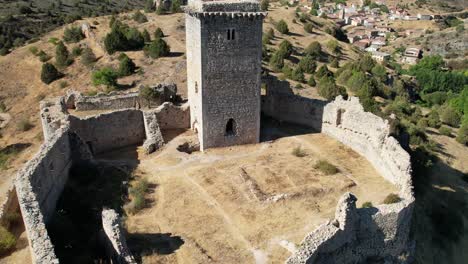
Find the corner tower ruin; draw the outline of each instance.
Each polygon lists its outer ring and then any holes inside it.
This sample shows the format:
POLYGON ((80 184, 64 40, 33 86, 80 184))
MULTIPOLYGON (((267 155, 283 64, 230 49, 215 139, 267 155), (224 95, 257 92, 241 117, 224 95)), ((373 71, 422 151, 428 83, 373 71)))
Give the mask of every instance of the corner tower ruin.
POLYGON ((259 1, 254 0, 190 0, 186 9, 187 81, 191 115, 191 128, 198 132, 201 150, 216 147, 221 147, 244 144, 258 143, 260 136, 260 106, 262 43, 262 23, 266 13, 260 11, 259 1))

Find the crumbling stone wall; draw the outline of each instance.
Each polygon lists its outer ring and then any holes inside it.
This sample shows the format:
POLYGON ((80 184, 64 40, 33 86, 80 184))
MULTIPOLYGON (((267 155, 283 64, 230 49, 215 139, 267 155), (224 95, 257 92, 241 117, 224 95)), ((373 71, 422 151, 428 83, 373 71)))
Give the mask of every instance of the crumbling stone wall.
POLYGON ((327 103, 326 101, 296 96, 291 89, 288 81, 281 81, 271 76, 270 76, 262 80, 263 84, 266 89, 266 94, 262 98, 262 103, 261 107, 262 113, 278 120, 302 125, 310 127, 318 131, 322 130, 323 112, 324 108, 327 103))
POLYGON ((340 96, 324 107, 323 112, 322 132, 340 141, 368 159, 380 174, 400 189, 399 196, 403 199, 398 203, 378 206, 373 208, 356 209, 355 200, 349 193, 338 203, 336 219, 321 226, 307 236, 302 243, 300 248, 287 260, 287 264, 306 263, 356 263, 365 262, 372 258, 380 258, 393 263, 405 263, 405 258, 398 258, 410 254, 412 245, 409 236, 414 201, 413 188, 411 178, 411 164, 409 155, 390 134, 390 127, 387 121, 364 110, 358 99, 353 97, 346 101, 340 96), (351 224, 343 224, 342 218, 347 218, 351 224), (345 217, 341 214, 346 211, 345 217))
POLYGON ((57 130, 42 146, 39 151, 18 173, 15 183, 18 200, 26 230, 28 237, 32 258, 34 263, 59 263, 55 255, 53 246, 48 235, 45 224, 49 221, 55 210, 56 204, 69 176, 69 171, 74 161, 90 159, 91 155, 86 147, 79 137, 71 132, 68 126, 65 125, 57 130))
POLYGON ((164 130, 167 129, 186 129, 190 128, 190 107, 188 103, 183 104, 179 106, 167 102, 155 109, 156 116, 159 124, 160 129, 164 130))
POLYGON ((161 132, 157 118, 157 110, 149 110, 143 112, 144 123, 146 134, 146 139, 143 146, 147 154, 153 153, 155 151, 160 148, 164 145, 164 139, 161 132))
POLYGON ((143 142, 145 138, 145 128, 143 120, 143 115, 142 111, 133 109, 126 109, 84 118, 80 118, 73 116, 69 116, 71 130, 77 133, 86 143, 95 154, 132 145, 139 144, 143 142))
POLYGON ((126 241, 121 224, 121 220, 117 213, 113 210, 109 209, 102 210, 102 222, 104 234, 105 244, 106 242, 109 257, 112 259, 113 263, 120 264, 137 264, 131 253, 127 245, 126 241))

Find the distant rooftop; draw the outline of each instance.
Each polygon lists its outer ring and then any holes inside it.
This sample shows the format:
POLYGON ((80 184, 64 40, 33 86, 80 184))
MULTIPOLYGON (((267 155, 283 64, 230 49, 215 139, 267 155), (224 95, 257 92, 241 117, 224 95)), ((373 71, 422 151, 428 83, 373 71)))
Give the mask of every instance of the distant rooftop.
POLYGON ((258 0, 189 0, 186 10, 189 12, 261 12, 260 5, 258 0))

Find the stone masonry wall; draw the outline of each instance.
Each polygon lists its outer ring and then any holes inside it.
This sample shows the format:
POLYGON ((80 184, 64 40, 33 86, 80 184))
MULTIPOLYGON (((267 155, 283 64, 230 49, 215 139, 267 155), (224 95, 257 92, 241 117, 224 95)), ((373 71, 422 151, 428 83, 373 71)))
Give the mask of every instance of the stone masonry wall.
POLYGON ((336 213, 336 219, 319 227, 305 238, 300 247, 287 261, 288 264, 307 263, 355 263, 366 262, 370 258, 378 258, 385 259, 391 263, 405 263, 404 258, 397 258, 411 253, 411 244, 409 236, 414 200, 413 190, 411 178, 411 169, 410 156, 389 133, 390 129, 388 122, 370 113, 365 112, 358 99, 353 97, 346 101, 340 96, 324 107, 323 112, 322 132, 340 141, 368 159, 380 174, 400 189, 399 196, 403 199, 398 203, 368 208, 356 209, 354 198, 349 193, 341 200, 337 208, 347 208, 336 213), (342 212, 347 212, 347 216, 352 224, 343 226, 342 212))
POLYGON ((50 139, 44 143, 39 151, 18 173, 15 184, 18 200, 29 242, 33 263, 59 263, 55 255, 53 246, 47 233, 45 224, 52 216, 55 210, 56 203, 68 179, 69 171, 72 165, 73 161, 92 158, 89 152, 77 135, 71 133, 68 126, 63 126, 50 136, 50 139))
POLYGON ((113 263, 120 264, 135 264, 137 263, 133 257, 127 245, 126 241, 121 224, 121 220, 117 213, 114 210, 106 209, 102 211, 102 222, 104 234, 105 243, 107 247, 109 257, 112 259, 113 263))
POLYGON ((139 144, 143 142, 145 138, 145 130, 142 111, 133 109, 126 109, 84 118, 78 118, 74 116, 69 117, 71 130, 77 133, 86 143, 91 149, 93 153, 100 153, 136 144, 139 144))
POLYGON ((167 102, 155 109, 156 116, 161 130, 172 129, 186 129, 190 128, 190 107, 188 103, 178 106, 167 102))

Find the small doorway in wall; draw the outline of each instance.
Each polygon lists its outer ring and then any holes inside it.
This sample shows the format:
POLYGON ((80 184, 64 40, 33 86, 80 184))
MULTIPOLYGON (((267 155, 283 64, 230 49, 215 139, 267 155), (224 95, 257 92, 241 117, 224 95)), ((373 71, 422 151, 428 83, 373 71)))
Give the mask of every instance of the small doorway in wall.
POLYGON ((236 134, 236 124, 235 120, 231 118, 232 119, 229 119, 226 125, 225 130, 225 136, 235 136, 236 134))

